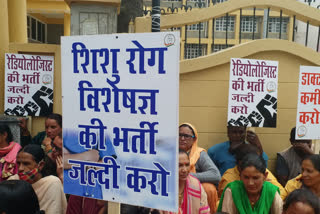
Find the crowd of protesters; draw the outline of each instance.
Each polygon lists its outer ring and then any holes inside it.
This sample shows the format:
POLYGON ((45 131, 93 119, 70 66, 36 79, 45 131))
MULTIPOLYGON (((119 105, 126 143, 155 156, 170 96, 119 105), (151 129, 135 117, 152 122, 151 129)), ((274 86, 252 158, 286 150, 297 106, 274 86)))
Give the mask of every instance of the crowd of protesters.
MULTIPOLYGON (((313 153, 311 140, 295 140, 295 128, 291 129, 290 138, 291 146, 285 150, 277 153, 275 176, 267 169, 268 157, 265 152, 257 134, 242 127, 227 126, 228 141, 212 146, 208 151, 198 146, 199 138, 196 128, 191 123, 184 123, 179 126, 179 193, 179 214, 218 213, 241 214, 282 214, 320 214, 320 155, 313 153)), ((73 154, 64 147, 62 141, 62 116, 58 114, 50 114, 45 121, 45 130, 32 137, 27 127, 27 120, 20 118, 21 136, 21 144, 14 142, 10 127, 5 124, 0 124, 0 214, 17 213, 44 214, 107 214, 107 202, 87 197, 72 195, 64 195, 63 188, 64 179, 63 174, 63 166, 68 169, 66 160, 62 158, 62 153, 68 158, 98 161, 100 157, 97 150, 86 151, 81 154, 73 154)), ((121 214, 150 213, 170 213, 170 212, 122 204, 121 214)))

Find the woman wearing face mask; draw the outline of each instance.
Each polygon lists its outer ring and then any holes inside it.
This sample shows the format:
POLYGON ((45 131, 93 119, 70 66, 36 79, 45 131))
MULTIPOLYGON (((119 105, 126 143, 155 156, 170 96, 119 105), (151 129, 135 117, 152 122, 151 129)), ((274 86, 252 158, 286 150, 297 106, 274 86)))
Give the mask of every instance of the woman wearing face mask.
POLYGON ((267 174, 265 162, 262 157, 256 154, 249 154, 243 158, 240 164, 240 181, 236 181, 229 183, 223 191, 218 209, 218 211, 223 211, 232 214, 282 214, 282 205, 283 203, 279 193, 279 188, 272 184, 266 181, 267 174))
POLYGON ((50 146, 51 142, 53 141, 56 136, 61 135, 62 131, 62 116, 59 114, 54 113, 47 116, 47 117, 45 121, 45 131, 41 132, 39 132, 36 136, 32 138, 28 129, 27 125, 27 121, 23 118, 20 119, 21 135, 21 146, 25 146, 29 144, 35 144, 42 145, 46 148, 46 152, 49 152, 51 147, 50 146))
POLYGON ((0 128, 0 182, 7 179, 18 172, 18 168, 16 162, 16 157, 18 152, 21 148, 21 147, 18 143, 14 142, 13 141, 13 137, 10 128, 6 125, 1 123, 0 128))
POLYGON ((300 175, 293 179, 289 180, 285 188, 288 193, 288 194, 295 190, 296 189, 304 188, 308 189, 320 198, 320 155, 311 155, 307 157, 303 160, 301 165, 302 171, 300 175))
POLYGON ((63 192, 63 188, 61 182, 58 177, 54 176, 48 176, 44 177, 42 173, 44 166, 44 162, 43 160, 45 156, 43 149, 38 145, 28 145, 19 151, 17 158, 18 170, 18 174, 9 178, 14 179, 24 180, 30 183, 35 191, 37 195, 39 201, 40 209, 45 211, 46 214, 65 214, 66 210, 67 203, 66 198, 63 192))

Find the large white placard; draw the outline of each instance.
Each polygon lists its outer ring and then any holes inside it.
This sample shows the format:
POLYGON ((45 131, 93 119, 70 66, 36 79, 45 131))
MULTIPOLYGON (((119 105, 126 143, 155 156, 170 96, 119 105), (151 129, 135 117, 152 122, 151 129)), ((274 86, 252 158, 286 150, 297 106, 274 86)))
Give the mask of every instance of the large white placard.
POLYGON ((65 151, 63 157, 69 159, 70 166, 65 166, 64 173, 64 187, 65 193, 130 204, 170 211, 178 210, 178 118, 179 58, 179 32, 163 32, 162 33, 124 34, 62 37, 61 47, 62 53, 63 132, 63 138, 65 151))
POLYGON ((277 113, 277 99, 278 77, 278 61, 273 61, 250 59, 246 59, 232 58, 230 62, 230 72, 228 114, 228 125, 235 126, 262 127, 276 127, 277 113))
POLYGON ((53 96, 54 74, 54 56, 27 55, 23 54, 6 53, 5 56, 5 114, 9 115, 24 116, 46 116, 53 112, 53 96))
POLYGON ((296 128, 296 139, 320 139, 320 126, 319 122, 320 108, 320 67, 308 66, 300 66, 299 88, 298 101, 297 111, 296 128))

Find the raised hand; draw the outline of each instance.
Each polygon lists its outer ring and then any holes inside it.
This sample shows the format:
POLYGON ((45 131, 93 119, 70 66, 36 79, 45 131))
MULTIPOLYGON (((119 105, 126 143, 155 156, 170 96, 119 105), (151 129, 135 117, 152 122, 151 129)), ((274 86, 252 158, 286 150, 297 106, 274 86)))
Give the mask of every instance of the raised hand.
POLYGON ((40 108, 40 115, 47 115, 50 113, 52 113, 53 107, 53 90, 44 86, 42 86, 32 97, 33 99, 40 108))
POLYGON ((235 123, 237 122, 233 119, 230 119, 228 122, 228 126, 239 126, 235 123))
POLYGON ((248 117, 248 119, 253 127, 259 127, 259 126, 263 119, 261 115, 257 112, 253 111, 248 117))
POLYGON ((277 109, 277 98, 271 96, 271 95, 268 94, 258 103, 257 108, 260 113, 264 118, 264 127, 276 127, 277 109))
POLYGON ((29 116, 35 116, 35 115, 39 108, 38 105, 31 101, 29 101, 24 107, 24 108, 27 112, 29 116))
POLYGON ((14 115, 12 111, 13 110, 9 108, 5 110, 4 113, 6 115, 14 115))
POLYGON ((303 143, 295 142, 293 145, 294 148, 300 151, 306 155, 311 155, 315 153, 313 151, 307 143, 303 143))
POLYGON ((23 116, 25 112, 25 109, 21 106, 17 105, 12 111, 13 114, 19 116, 23 116))
POLYGON ((62 182, 63 184, 63 161, 62 156, 57 156, 56 161, 56 171, 57 175, 60 179, 62 182))
POLYGON ((236 124, 238 124, 238 126, 247 126, 249 124, 249 120, 245 117, 244 116, 240 116, 236 121, 236 124))
POLYGON ((246 138, 249 143, 256 146, 256 148, 257 146, 260 152, 260 156, 261 155, 263 151, 262 146, 257 134, 252 131, 248 130, 247 133, 246 138))

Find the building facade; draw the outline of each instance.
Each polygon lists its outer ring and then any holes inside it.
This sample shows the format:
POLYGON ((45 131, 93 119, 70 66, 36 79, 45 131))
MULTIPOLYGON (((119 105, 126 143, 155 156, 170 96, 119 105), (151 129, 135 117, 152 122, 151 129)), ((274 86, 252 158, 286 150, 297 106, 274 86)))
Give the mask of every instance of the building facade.
MULTIPOLYGON (((184 36, 181 46, 184 51, 181 55, 181 59, 190 59, 205 55, 225 49, 241 43, 257 39, 270 38, 276 38, 295 41, 301 44, 305 45, 306 29, 306 23, 295 19, 291 16, 281 11, 275 11, 253 7, 233 12, 219 18, 196 24, 184 26, 167 30, 179 30, 184 36)), ((228 0, 161 0, 162 15, 166 15, 176 13, 182 13, 208 7, 213 7, 228 0)), ((316 50, 316 37, 318 33, 318 29, 310 27, 308 42, 308 46, 316 50)), ((145 16, 150 14, 152 0, 144 0, 145 16)), ((311 6, 320 7, 319 0, 312 0, 311 6)), ((308 4, 305 0, 298 1, 308 4)))
MULTIPOLYGON (((319 44, 317 39, 320 31, 318 26, 314 26, 306 23, 301 21, 297 21, 295 27, 296 34, 295 41, 296 42, 300 44, 304 45, 315 50, 319 51, 319 44), (307 34, 308 34, 308 38, 306 39, 307 34)), ((308 5, 319 10, 320 8, 320 0, 297 0, 300 2, 308 5)))

